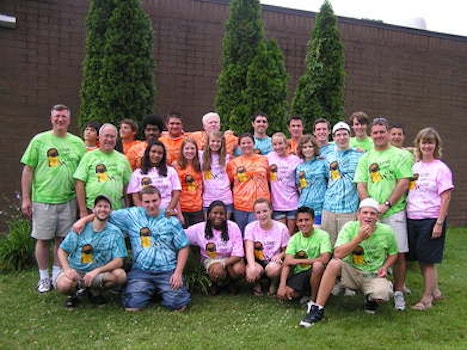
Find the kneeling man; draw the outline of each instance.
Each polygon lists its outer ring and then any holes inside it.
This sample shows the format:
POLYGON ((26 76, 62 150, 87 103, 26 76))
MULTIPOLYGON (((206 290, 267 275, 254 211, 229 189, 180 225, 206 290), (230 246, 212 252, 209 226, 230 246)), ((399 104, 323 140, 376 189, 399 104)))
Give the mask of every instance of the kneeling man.
POLYGON ((388 268, 394 264, 397 258, 398 249, 394 233, 390 226, 377 222, 379 214, 379 204, 373 198, 367 198, 361 201, 357 215, 357 221, 347 222, 339 233, 335 246, 334 256, 327 266, 322 278, 315 303, 310 302, 308 306, 308 312, 304 319, 300 322, 300 326, 309 327, 315 323, 321 321, 324 315, 324 307, 335 284, 336 278, 340 276, 342 285, 348 288, 362 291, 365 297, 365 303, 364 310, 368 313, 375 314, 378 304, 389 300, 392 295, 392 283, 386 279, 388 268))
POLYGON ((56 287, 59 292, 68 295, 65 306, 70 309, 74 308, 78 302, 77 289, 83 292, 86 288, 91 303, 100 304, 106 302, 100 291, 106 289, 121 286, 126 283, 126 274, 122 268, 124 259, 127 255, 124 239, 120 230, 108 222, 111 210, 111 201, 106 197, 101 195, 96 197, 93 210, 94 216, 93 222, 87 223, 81 235, 70 231, 60 246, 57 254, 63 269, 55 281, 56 287))

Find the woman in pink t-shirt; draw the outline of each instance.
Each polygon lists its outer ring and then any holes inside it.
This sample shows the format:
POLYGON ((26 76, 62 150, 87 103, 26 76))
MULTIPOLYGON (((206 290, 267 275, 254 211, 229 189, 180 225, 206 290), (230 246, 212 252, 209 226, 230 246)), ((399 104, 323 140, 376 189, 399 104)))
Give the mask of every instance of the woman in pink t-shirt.
POLYGON ((201 168, 203 175, 203 208, 206 213, 208 206, 215 200, 219 200, 223 201, 227 209, 227 218, 230 219, 233 209, 233 204, 232 192, 229 178, 226 170, 226 166, 230 158, 226 150, 226 142, 223 131, 212 131, 208 133, 208 138, 201 156, 200 155, 201 168))
POLYGON ((288 144, 286 136, 279 131, 272 136, 272 143, 274 151, 266 155, 269 165, 269 176, 273 213, 273 218, 278 221, 284 223, 288 228, 290 236, 295 233, 296 213, 298 205, 299 195, 296 185, 295 174, 297 166, 303 162, 298 156, 292 154, 288 154, 288 144))
POLYGON ((219 286, 227 284, 229 279, 234 285, 234 282, 245 275, 245 264, 243 260, 244 252, 242 235, 237 224, 227 219, 227 212, 225 204, 221 201, 213 201, 208 208, 206 222, 201 222, 187 228, 186 232, 191 244, 199 247, 202 262, 207 272, 212 283, 210 294, 213 295, 217 294, 219 286))
POLYGON ((411 309, 417 310, 425 310, 432 307, 432 303, 443 297, 439 289, 436 265, 442 261, 446 231, 446 221, 451 195, 453 188, 452 173, 445 163, 441 161, 441 138, 434 128, 425 128, 418 133, 414 143, 416 148, 418 162, 414 164, 413 169, 414 177, 409 186, 409 193, 407 199, 407 207, 409 250, 409 260, 418 260, 424 283, 424 291, 422 297, 411 309))
POLYGON ((253 294, 257 296, 263 295, 260 279, 264 274, 270 280, 269 295, 275 295, 282 268, 284 253, 289 237, 289 233, 287 227, 282 223, 272 219, 272 205, 267 199, 261 198, 255 201, 253 209, 257 220, 250 223, 246 226, 244 238, 245 246, 245 253, 247 262, 246 269, 246 278, 247 282, 254 283, 253 294))
POLYGON ((141 199, 139 193, 143 188, 150 185, 155 187, 161 192, 161 208, 165 209, 169 215, 174 215, 178 204, 181 190, 181 185, 177 174, 174 168, 166 165, 166 150, 164 144, 157 140, 150 142, 144 153, 142 161, 142 167, 135 170, 132 175, 128 186, 127 193, 131 195, 133 202, 137 206, 141 206, 141 199))

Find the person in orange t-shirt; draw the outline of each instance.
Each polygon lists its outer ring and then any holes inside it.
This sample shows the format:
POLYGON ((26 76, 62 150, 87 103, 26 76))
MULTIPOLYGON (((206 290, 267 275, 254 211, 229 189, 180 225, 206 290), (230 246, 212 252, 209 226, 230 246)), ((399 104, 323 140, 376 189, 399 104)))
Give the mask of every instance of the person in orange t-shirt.
POLYGON ((269 165, 266 157, 254 153, 254 141, 253 136, 249 133, 244 133, 239 138, 239 146, 242 152, 242 155, 231 160, 227 166, 227 171, 230 180, 233 185, 234 217, 243 234, 246 225, 256 219, 253 210, 253 204, 257 198, 264 198, 270 201, 270 194, 268 182, 269 165))
POLYGON ((163 130, 164 126, 162 121, 160 117, 156 115, 148 115, 143 118, 141 128, 144 135, 145 140, 138 143, 131 147, 125 155, 126 155, 130 163, 130 165, 133 171, 142 166, 141 161, 144 155, 144 153, 149 143, 154 140, 158 140, 163 130))
POLYGON ((119 127, 119 135, 121 144, 121 148, 119 151, 126 155, 131 148, 141 142, 136 139, 136 135, 138 131, 138 125, 134 120, 126 118, 121 121, 119 127))
POLYGON ((291 154, 298 155, 297 150, 300 138, 303 136, 304 127, 303 120, 300 116, 292 116, 289 120, 288 125, 288 129, 291 136, 291 139, 288 140, 289 145, 288 149, 288 153, 291 154))
POLYGON ((179 159, 181 151, 181 147, 185 136, 183 133, 183 117, 178 113, 169 113, 166 120, 167 134, 163 134, 159 139, 164 145, 167 151, 167 163, 171 164, 179 159))
POLYGON ((172 164, 173 165, 179 177, 182 189, 179 201, 181 211, 183 216, 182 221, 184 228, 195 224, 204 221, 204 215, 202 203, 203 179, 199 159, 197 146, 195 141, 189 138, 185 138, 182 143, 181 148, 181 153, 178 160, 172 164))
MULTIPOLYGON (((187 135, 191 138, 197 143, 198 149, 203 150, 205 147, 208 139, 207 134, 212 131, 220 131, 221 128, 220 115, 214 112, 209 112, 202 117, 203 130, 201 131, 192 132, 187 135)), ((233 156, 234 151, 238 144, 238 138, 230 131, 226 131, 224 135, 226 142, 227 155, 233 156)))

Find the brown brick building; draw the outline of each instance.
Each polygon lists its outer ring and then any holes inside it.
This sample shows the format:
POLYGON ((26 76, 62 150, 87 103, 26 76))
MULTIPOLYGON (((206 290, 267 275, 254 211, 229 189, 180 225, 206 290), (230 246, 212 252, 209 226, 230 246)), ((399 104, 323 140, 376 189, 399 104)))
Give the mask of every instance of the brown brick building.
MULTIPOLYGON (((467 38, 389 25, 377 22, 339 17, 339 25, 345 50, 346 85, 345 108, 347 115, 356 110, 365 110, 370 116, 385 115, 391 120, 405 123, 410 141, 421 127, 431 125, 438 129, 445 140, 445 160, 455 173, 456 191, 452 202, 450 220, 452 225, 467 225, 467 215, 460 204, 467 198, 467 161, 463 156, 467 150, 463 128, 467 126, 467 38)), ((60 0, 3 0, 0 4, 0 13, 16 17, 16 28, 0 28, 0 113, 3 135, 0 141, 0 156, 4 165, 0 185, 0 193, 9 197, 20 188, 20 170, 19 159, 31 137, 38 132, 49 128, 48 108, 58 102, 70 105, 75 116, 79 107, 80 72, 85 38, 84 19, 87 11, 88 1, 60 0)), ((153 20, 155 56, 158 65, 155 73, 158 87, 158 96, 154 111, 163 114, 171 110, 179 111, 188 118, 187 130, 200 127, 200 117, 206 112, 212 110, 216 79, 219 71, 223 24, 228 14, 228 0, 144 0, 144 5, 153 20)), ((284 52, 292 92, 303 70, 306 44, 314 23, 314 13, 264 6, 263 16, 268 36, 276 39, 284 52)), ((0 209, 4 202, 0 198, 0 209)))

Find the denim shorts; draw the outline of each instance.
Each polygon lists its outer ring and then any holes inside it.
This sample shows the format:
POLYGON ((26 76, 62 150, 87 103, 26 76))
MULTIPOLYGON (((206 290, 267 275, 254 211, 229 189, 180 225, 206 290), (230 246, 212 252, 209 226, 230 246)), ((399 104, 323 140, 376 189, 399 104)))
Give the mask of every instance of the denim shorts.
POLYGON ((285 218, 288 220, 296 220, 297 210, 291 210, 289 211, 273 211, 273 219, 276 220, 280 220, 285 218))
POLYGON ((155 272, 151 271, 135 270, 131 270, 128 275, 128 281, 122 297, 122 303, 124 308, 131 308, 142 309, 148 306, 151 302, 155 294, 161 295, 161 305, 171 310, 177 310, 189 304, 191 300, 191 296, 185 284, 180 288, 176 290, 171 289, 170 279, 174 271, 155 272))
POLYGON ((252 212, 247 212, 235 209, 234 210, 234 219, 241 231, 243 238, 244 232, 244 230, 247 224, 256 220, 255 214, 252 212))

